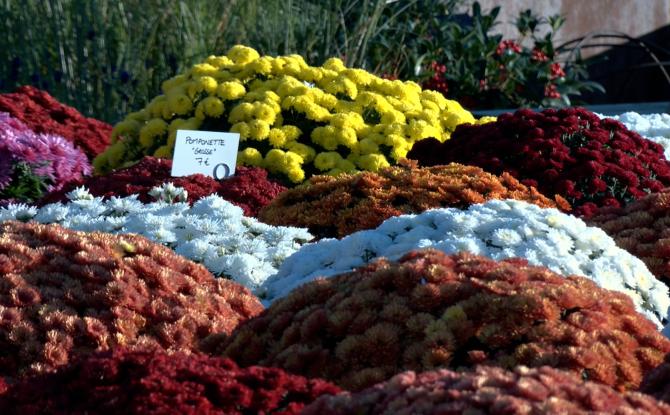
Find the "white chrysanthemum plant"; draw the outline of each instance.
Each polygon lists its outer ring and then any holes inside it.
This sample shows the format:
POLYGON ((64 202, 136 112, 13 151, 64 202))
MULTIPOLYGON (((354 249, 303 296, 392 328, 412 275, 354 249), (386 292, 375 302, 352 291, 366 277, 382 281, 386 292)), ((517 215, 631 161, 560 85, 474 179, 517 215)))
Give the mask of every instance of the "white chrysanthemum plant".
POLYGON ((22 204, 12 204, 0 209, 0 221, 9 220, 34 221, 46 224, 55 223, 74 230, 116 233, 135 233, 172 248, 179 254, 197 263, 201 263, 216 276, 227 276, 255 291, 267 277, 276 273, 280 264, 313 237, 306 229, 300 228, 268 225, 243 215, 243 210, 216 195, 211 195, 198 200, 191 207, 187 202, 187 191, 168 183, 149 191, 156 202, 145 204, 139 201, 137 195, 120 198, 115 196, 107 200, 93 196, 84 188, 78 188, 67 194, 69 202, 49 204, 39 208, 22 204))
POLYGON ((276 275, 270 277, 259 292, 266 304, 286 295, 296 287, 319 277, 327 277, 350 271, 378 257, 385 257, 395 261, 410 250, 429 247, 439 249, 449 254, 464 251, 486 256, 497 260, 514 257, 526 258, 530 264, 544 266, 561 275, 584 275, 604 288, 626 293, 632 298, 638 310, 661 327, 666 322, 670 300, 667 286, 653 276, 642 261, 616 246, 615 242, 601 229, 587 226, 582 220, 554 209, 546 209, 525 202, 513 200, 493 200, 482 204, 471 205, 467 210, 452 208, 429 210, 417 215, 406 215, 390 218, 375 229, 357 232, 342 239, 327 239, 304 245, 300 250, 284 261, 276 275))

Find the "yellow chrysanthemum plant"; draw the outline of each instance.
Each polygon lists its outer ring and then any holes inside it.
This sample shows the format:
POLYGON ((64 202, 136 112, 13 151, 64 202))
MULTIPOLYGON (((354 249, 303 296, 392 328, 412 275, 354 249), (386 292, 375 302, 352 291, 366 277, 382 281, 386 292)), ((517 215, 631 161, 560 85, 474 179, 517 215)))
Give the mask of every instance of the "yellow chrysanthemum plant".
POLYGON ((395 163, 406 155, 416 141, 430 137, 443 141, 448 139, 458 124, 491 121, 477 120, 456 101, 448 100, 440 93, 423 89, 414 82, 382 79, 361 69, 346 68, 340 59, 330 58, 320 67, 308 66, 300 55, 275 57, 261 56, 252 48, 236 45, 224 56, 212 56, 183 73, 163 82, 161 95, 154 98, 144 109, 130 114, 114 127, 110 146, 93 161, 97 173, 105 173, 113 169, 132 164, 147 154, 163 158, 172 158, 177 130, 182 129, 233 132, 241 134, 237 165, 260 166, 287 183, 299 184, 314 174, 328 174, 351 173, 362 170, 375 171, 395 163))

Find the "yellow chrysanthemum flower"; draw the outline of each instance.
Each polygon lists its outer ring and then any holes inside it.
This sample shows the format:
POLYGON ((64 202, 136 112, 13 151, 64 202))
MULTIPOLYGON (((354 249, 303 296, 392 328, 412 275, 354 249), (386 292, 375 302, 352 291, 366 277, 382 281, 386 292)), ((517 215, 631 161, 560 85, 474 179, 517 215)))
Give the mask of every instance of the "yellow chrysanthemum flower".
POLYGON ((271 172, 279 172, 285 169, 287 163, 286 159, 286 155, 284 151, 277 149, 272 149, 266 154, 263 165, 271 172))
POLYGON ((323 65, 323 68, 326 69, 337 72, 341 72, 345 70, 346 70, 346 68, 342 60, 338 58, 333 57, 326 60, 323 65))
POLYGON ((193 109, 193 104, 190 98, 183 93, 177 92, 175 93, 168 93, 167 96, 168 105, 171 111, 179 115, 183 115, 187 114, 193 109))
POLYGON ((214 66, 207 63, 195 64, 190 70, 190 73, 194 76, 208 76, 212 77, 216 76, 219 71, 219 69, 214 66))
POLYGON ((236 64, 241 65, 252 62, 260 57, 257 51, 249 47, 241 45, 234 45, 230 50, 227 55, 228 58, 232 60, 236 64))
POLYGON ((268 137, 270 132, 270 125, 266 122, 262 120, 253 120, 248 123, 249 127, 249 138, 260 141, 268 137))
POLYGON ((248 147, 238 152, 238 164, 242 164, 250 166, 261 166, 263 163, 263 157, 261 153, 256 149, 251 147, 248 147))
POLYGON ((246 102, 242 102, 231 109, 228 119, 229 123, 235 123, 249 120, 252 118, 254 110, 254 105, 250 103, 246 102))
POLYGON ((200 88, 209 94, 215 94, 217 90, 218 83, 214 77, 207 76, 196 77, 195 82, 199 84, 200 88))
POLYGON ((277 112, 273 108, 273 107, 264 103, 260 102, 256 102, 254 105, 253 116, 257 119, 265 122, 271 126, 275 121, 277 112))
POLYGON ((150 121, 141 128, 139 134, 139 142, 145 149, 150 147, 154 144, 155 138, 164 134, 167 130, 167 123, 163 120, 159 118, 155 118, 150 121))
POLYGON ((220 97, 225 100, 236 100, 242 98, 246 93, 245 87, 241 83, 229 81, 230 82, 223 82, 218 85, 216 93, 220 97))
POLYGON ((298 139, 302 134, 302 131, 297 127, 293 125, 284 125, 280 128, 284 133, 286 137, 287 141, 294 141, 298 139))
POLYGON ((370 154, 366 155, 361 155, 358 159, 357 163, 358 167, 368 171, 377 172, 382 168, 390 166, 390 165, 386 159, 382 154, 370 154))
POLYGON ((268 135, 268 140, 271 145, 276 148, 279 148, 285 145, 287 141, 284 131, 278 128, 271 128, 268 135))
POLYGON ((373 138, 365 138, 359 142, 359 150, 361 154, 371 154, 378 153, 379 151, 379 147, 373 138))
POLYGON ((127 119, 115 125, 112 131, 111 140, 112 144, 116 142, 119 137, 130 136, 137 134, 142 126, 140 122, 132 119, 127 119))
POLYGON ((208 117, 215 118, 220 117, 224 112, 224 105, 222 101, 218 98, 213 96, 209 96, 202 100, 198 105, 196 109, 196 118, 205 120, 204 119, 208 117))
POLYGON ((299 155, 302 159, 304 163, 309 163, 313 161, 316 155, 316 151, 311 147, 307 145, 293 141, 294 142, 289 142, 286 146, 287 150, 294 153, 299 155))
POLYGON ((161 89, 164 94, 166 94, 170 91, 182 85, 187 81, 188 77, 184 74, 180 74, 169 79, 161 83, 161 89))
POLYGON ((296 183, 300 183, 305 180, 305 173, 303 169, 299 166, 293 165, 289 165, 288 167, 287 176, 291 182, 296 183))
POLYGON ((172 148, 168 145, 164 145, 160 147, 154 152, 153 156, 159 158, 171 158, 173 154, 173 148, 172 148))
POLYGON ((314 160, 314 164, 316 168, 322 171, 326 171, 332 169, 337 165, 338 161, 343 160, 339 153, 330 151, 332 152, 324 152, 317 154, 314 160))
POLYGON ((229 57, 223 56, 217 56, 211 55, 206 59, 205 63, 209 64, 217 68, 227 67, 233 64, 233 61, 228 58, 229 57))
POLYGON ((247 122, 239 122, 234 124, 233 124, 230 129, 231 132, 239 133, 240 135, 240 142, 242 142, 246 140, 250 137, 250 128, 247 122))
POLYGON ((273 70, 273 66, 272 63, 274 59, 270 57, 264 56, 255 60, 250 63, 250 67, 258 74, 264 75, 266 76, 272 74, 273 70))

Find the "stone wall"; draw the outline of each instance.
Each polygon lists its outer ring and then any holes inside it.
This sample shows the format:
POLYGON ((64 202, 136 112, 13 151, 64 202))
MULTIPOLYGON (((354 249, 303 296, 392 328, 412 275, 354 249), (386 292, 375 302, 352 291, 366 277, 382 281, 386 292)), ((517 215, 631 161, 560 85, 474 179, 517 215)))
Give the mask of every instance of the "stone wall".
MULTIPOLYGON (((498 30, 507 37, 515 38, 517 34, 514 26, 514 22, 520 11, 530 9, 542 16, 560 14, 567 19, 563 27, 556 35, 557 43, 586 35, 592 32, 609 32, 613 31, 622 32, 633 37, 638 37, 670 24, 670 0, 479 0, 484 12, 488 11, 497 4, 501 6, 499 18, 500 23, 498 30)), ((603 52, 602 47, 583 51, 585 56, 603 52)), ((474 2, 469 0, 468 8, 474 2)))

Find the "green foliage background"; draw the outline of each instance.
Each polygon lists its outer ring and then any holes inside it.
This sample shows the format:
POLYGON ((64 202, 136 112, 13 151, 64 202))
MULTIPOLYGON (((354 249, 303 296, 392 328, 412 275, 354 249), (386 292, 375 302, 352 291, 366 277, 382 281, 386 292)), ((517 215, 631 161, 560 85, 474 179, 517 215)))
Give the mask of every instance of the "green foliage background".
POLYGON ((435 59, 435 52, 445 45, 431 45, 436 29, 449 36, 448 28, 460 24, 450 18, 460 0, 95 0, 0 0, 0 30, 6 39, 0 51, 0 92, 10 92, 20 85, 30 84, 47 90, 58 99, 89 115, 114 124, 130 111, 141 108, 160 91, 161 82, 211 54, 224 54, 232 45, 240 43, 253 47, 263 54, 277 55, 295 53, 301 54, 310 64, 319 65, 329 57, 340 56, 347 65, 406 79, 416 79, 426 75, 422 71, 427 59, 435 59))

